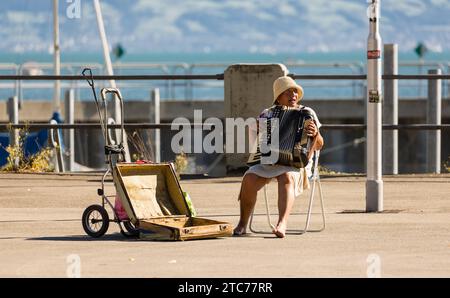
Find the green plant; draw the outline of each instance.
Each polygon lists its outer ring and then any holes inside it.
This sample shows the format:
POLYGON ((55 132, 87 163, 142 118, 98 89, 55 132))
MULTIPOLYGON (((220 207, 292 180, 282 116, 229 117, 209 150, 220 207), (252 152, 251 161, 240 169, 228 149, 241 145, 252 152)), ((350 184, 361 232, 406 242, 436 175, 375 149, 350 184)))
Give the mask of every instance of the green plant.
POLYGON ((134 131, 133 133, 128 135, 128 139, 131 144, 135 148, 136 152, 132 154, 132 159, 133 161, 142 160, 154 161, 154 155, 151 143, 149 138, 146 142, 145 142, 141 135, 138 131, 134 131))
POLYGON ((179 153, 181 154, 176 155, 175 160, 175 168, 178 178, 180 178, 180 174, 187 168, 188 162, 186 154, 183 152, 179 153))
POLYGON ((321 165, 318 166, 319 172, 319 174, 328 174, 332 175, 334 174, 338 174, 338 172, 336 172, 321 165))
POLYGON ((35 154, 26 157, 25 150, 25 140, 28 134, 27 129, 18 129, 18 140, 17 144, 13 145, 8 145, 5 149, 8 153, 7 163, 1 168, 2 171, 17 172, 50 172, 55 169, 51 163, 51 159, 53 155, 53 150, 50 148, 43 148, 35 154))
POLYGON ((446 171, 446 172, 450 173, 450 156, 446 159, 448 160, 444 162, 444 168, 446 171))

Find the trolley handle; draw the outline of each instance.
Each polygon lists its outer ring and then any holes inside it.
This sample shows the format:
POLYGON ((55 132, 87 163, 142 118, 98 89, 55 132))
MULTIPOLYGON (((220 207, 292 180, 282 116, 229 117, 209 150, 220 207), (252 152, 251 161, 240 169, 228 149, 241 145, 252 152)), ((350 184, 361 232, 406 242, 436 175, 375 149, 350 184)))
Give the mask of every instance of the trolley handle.
POLYGON ((83 76, 91 87, 95 86, 94 85, 94 83, 92 71, 90 68, 85 68, 84 70, 83 68, 82 74, 83 76), (86 72, 90 72, 89 73, 87 76, 86 72))
POLYGON ((103 102, 104 114, 103 121, 105 121, 105 141, 107 142, 110 140, 107 125, 108 127, 107 118, 107 99, 106 95, 109 93, 112 93, 116 95, 119 100, 120 104, 121 124, 120 122, 121 128, 121 139, 119 143, 119 147, 123 145, 124 133, 125 133, 124 124, 124 116, 123 101, 122 96, 119 89, 115 88, 102 88, 101 91, 101 95, 103 102))
POLYGON ((121 102, 122 102, 122 97, 119 89, 115 88, 102 88, 101 91, 102 98, 105 102, 106 100, 106 94, 111 93, 112 93, 116 94, 121 102))
POLYGON ((106 128, 104 119, 103 118, 100 104, 97 98, 95 87, 94 79, 93 77, 92 70, 89 68, 84 68, 82 72, 82 74, 85 79, 88 83, 92 90, 92 91, 96 106, 99 117, 102 130, 103 137, 107 138, 106 137, 105 132, 106 128))

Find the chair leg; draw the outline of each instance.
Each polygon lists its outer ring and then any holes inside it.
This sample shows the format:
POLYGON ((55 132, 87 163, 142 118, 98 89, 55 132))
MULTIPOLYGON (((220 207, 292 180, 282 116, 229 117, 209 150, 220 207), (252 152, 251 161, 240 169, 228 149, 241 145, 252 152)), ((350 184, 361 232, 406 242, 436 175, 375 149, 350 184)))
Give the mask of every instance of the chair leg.
POLYGON ((324 230, 326 226, 325 211, 323 199, 322 186, 321 188, 320 178, 318 178, 318 183, 320 203, 321 205, 322 223, 323 223, 322 227, 319 231, 318 229, 319 232, 324 230))
POLYGON ((304 231, 305 232, 309 231, 308 230, 309 225, 311 217, 312 207, 314 199, 316 182, 316 178, 314 176, 313 181, 313 183, 310 196, 309 204, 308 208, 306 221, 304 231))
POLYGON ((325 218, 325 214, 323 200, 323 195, 320 180, 320 179, 317 175, 317 177, 313 179, 313 184, 311 192, 310 199, 305 227, 301 232, 302 234, 308 232, 320 232, 324 230, 326 225, 325 218), (322 227, 319 229, 308 229, 309 227, 311 217, 313 201, 314 201, 315 189, 315 187, 316 181, 318 186, 319 192, 319 196, 321 208, 322 222, 322 227))
MULTIPOLYGON (((326 226, 325 212, 324 208, 323 195, 319 174, 318 176, 313 177, 310 198, 307 212, 307 216, 304 229, 298 230, 287 230, 287 234, 303 234, 307 232, 320 232, 324 230, 326 226), (308 229, 311 220, 312 208, 314 200, 316 189, 316 182, 318 187, 320 203, 322 219, 322 227, 319 229, 308 229)), ((267 193, 267 184, 264 187, 264 194, 266 207, 266 211, 268 223, 270 227, 274 230, 275 228, 273 224, 271 223, 269 205, 267 193)), ((254 233, 259 233, 268 234, 273 232, 271 231, 255 230, 252 226, 253 219, 254 213, 254 209, 250 218, 249 227, 250 231, 254 233)))

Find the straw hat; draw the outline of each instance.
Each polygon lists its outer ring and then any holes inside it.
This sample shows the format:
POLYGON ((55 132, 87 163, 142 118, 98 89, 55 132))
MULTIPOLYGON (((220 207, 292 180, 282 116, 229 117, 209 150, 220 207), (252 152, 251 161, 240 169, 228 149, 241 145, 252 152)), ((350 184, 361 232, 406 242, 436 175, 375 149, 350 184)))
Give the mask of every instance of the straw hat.
POLYGON ((298 91, 298 101, 300 101, 303 97, 304 93, 303 88, 294 81, 291 77, 287 76, 283 76, 276 79, 273 84, 273 97, 274 95, 273 101, 275 102, 280 94, 281 94, 285 91, 291 88, 296 88, 298 91))

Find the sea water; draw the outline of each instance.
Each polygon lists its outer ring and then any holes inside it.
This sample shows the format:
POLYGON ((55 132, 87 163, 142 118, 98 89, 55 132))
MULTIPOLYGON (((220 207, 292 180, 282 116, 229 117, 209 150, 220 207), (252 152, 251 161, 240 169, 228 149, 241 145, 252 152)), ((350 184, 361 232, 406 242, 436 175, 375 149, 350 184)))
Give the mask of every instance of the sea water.
MULTIPOLYGON (((313 74, 354 75, 366 74, 365 65, 365 51, 355 51, 342 53, 282 53, 274 54, 250 53, 127 53, 119 60, 113 60, 115 74, 125 75, 154 74, 222 74, 229 65, 240 63, 284 63, 288 68, 290 73, 301 75, 313 74)), ((147 81, 137 80, 135 81, 118 81, 117 85, 121 90, 125 100, 149 100, 151 88, 159 88, 162 100, 172 99, 181 100, 224 100, 223 80, 161 80, 147 81)), ((305 88, 305 99, 363 99, 365 95, 365 80, 297 80, 305 88)), ((53 74, 53 55, 46 53, 0 53, 0 74, 53 74)), ((54 83, 50 81, 9 81, 0 81, 0 101, 17 94, 22 100, 52 100, 54 83)), ((413 52, 399 52, 399 74, 426 74, 428 69, 441 68, 444 74, 450 73, 450 52, 439 53, 429 52, 421 62, 413 52)), ((61 53, 61 74, 79 75, 84 67, 92 67, 94 74, 105 74, 102 53, 61 53)), ((427 94, 427 82, 423 80, 399 80, 399 98, 424 98, 427 94)), ((74 87, 77 100, 92 100, 92 94, 86 81, 61 81, 62 91, 74 87)), ((448 97, 449 81, 443 83, 443 98, 448 97)), ((97 88, 108 87, 109 81, 98 81, 97 88)))

